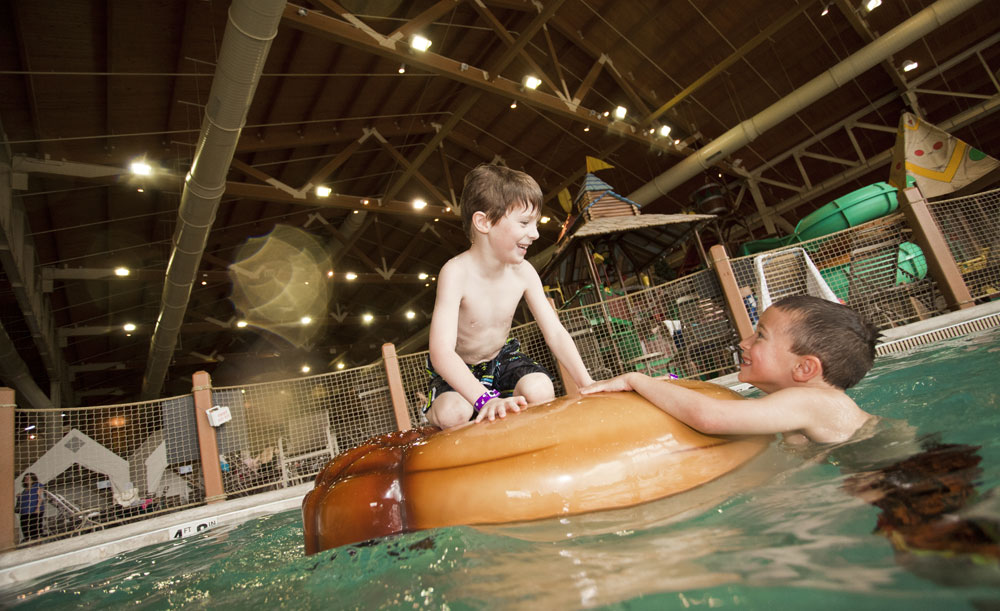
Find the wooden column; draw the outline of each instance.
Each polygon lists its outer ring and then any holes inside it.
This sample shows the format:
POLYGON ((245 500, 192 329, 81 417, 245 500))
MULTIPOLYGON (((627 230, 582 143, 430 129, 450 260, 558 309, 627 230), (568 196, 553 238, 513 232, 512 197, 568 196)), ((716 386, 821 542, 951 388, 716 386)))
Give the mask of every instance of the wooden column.
POLYGON ((408 409, 395 347, 392 343, 385 343, 382 347, 382 356, 387 377, 393 408, 398 430, 405 431, 413 428, 408 409))
POLYGON ((213 503, 225 500, 225 493, 223 485, 216 434, 215 429, 209 424, 207 412, 212 406, 211 387, 211 380, 209 374, 204 371, 198 371, 192 377, 193 384, 192 393, 193 394, 202 473, 205 491, 206 503, 213 503))
POLYGON ((950 309, 964 309, 974 306, 973 300, 939 226, 934 220, 927 206, 927 202, 917 187, 911 187, 896 192, 900 207, 904 213, 908 224, 913 231, 915 240, 923 252, 930 272, 950 309))
POLYGON ((14 390, 10 388, 0 388, 0 454, 0 501, 0 551, 8 550, 14 548, 18 539, 14 520, 15 498, 14 482, 15 478, 14 456, 15 402, 14 390))
POLYGON ((736 328, 741 341, 754 333, 753 326, 744 304, 742 294, 736 280, 724 246, 720 244, 712 246, 710 250, 711 261, 717 277, 721 286, 731 320, 736 328))

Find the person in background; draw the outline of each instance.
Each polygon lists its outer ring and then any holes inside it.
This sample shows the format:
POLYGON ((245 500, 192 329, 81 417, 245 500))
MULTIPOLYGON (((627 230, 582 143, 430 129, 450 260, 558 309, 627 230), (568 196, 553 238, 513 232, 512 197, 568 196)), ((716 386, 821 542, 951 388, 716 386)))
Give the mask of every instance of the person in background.
POLYGON ((42 520, 45 508, 44 487, 33 472, 24 473, 22 480, 23 489, 17 497, 15 511, 20 516, 20 527, 23 539, 27 541, 39 538, 41 534, 42 520))

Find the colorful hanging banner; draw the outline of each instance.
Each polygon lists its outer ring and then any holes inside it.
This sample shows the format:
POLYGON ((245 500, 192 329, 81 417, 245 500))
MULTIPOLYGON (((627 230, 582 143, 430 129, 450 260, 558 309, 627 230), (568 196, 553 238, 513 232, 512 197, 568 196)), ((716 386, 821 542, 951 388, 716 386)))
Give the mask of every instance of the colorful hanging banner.
POLYGON ((924 197, 929 198, 950 193, 967 186, 1000 166, 1000 162, 941 129, 909 113, 903 113, 899 126, 891 164, 889 184, 898 188, 905 186, 907 175, 911 176, 924 197))

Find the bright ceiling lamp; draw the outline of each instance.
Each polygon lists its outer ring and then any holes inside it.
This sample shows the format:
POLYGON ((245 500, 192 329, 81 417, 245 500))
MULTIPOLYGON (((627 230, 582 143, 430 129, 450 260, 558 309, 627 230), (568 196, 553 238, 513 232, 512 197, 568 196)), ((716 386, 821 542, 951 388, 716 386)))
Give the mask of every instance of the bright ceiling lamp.
POLYGON ((415 34, 411 39, 410 45, 414 49, 422 52, 427 50, 431 45, 432 41, 421 35, 415 34))
POLYGON ((353 272, 346 272, 345 276, 347 280, 353 280, 357 279, 357 274, 353 272))
POLYGON ((418 198, 413 201, 413 205, 414 209, 419 210, 423 209, 427 206, 427 202, 422 199, 418 198))
POLYGON ((864 7, 866 11, 870 12, 882 5, 882 0, 866 0, 864 7))
POLYGON ((919 65, 917 61, 912 60, 908 60, 903 63, 902 68, 904 72, 909 72, 916 69, 919 65))
POLYGON ((317 197, 323 198, 328 197, 332 192, 332 188, 325 186, 316 186, 315 191, 317 197))
POLYGON ((409 320, 413 320, 415 317, 415 313, 413 310, 409 310, 405 313, 405 317, 409 320))
POLYGON ((303 325, 308 325, 312 323, 312 318, 309 316, 304 316, 300 318, 300 323, 303 325))
POLYGON ((374 319, 373 315, 369 313, 365 313, 362 318, 363 322, 366 324, 370 324, 374 319))
POLYGON ((114 270, 115 275, 121 277, 125 277, 130 275, 130 270, 125 267, 119 267, 114 270))
POLYGON ((542 82, 539 78, 532 75, 528 75, 523 79, 524 86, 528 89, 535 90, 542 82))
POLYGON ((145 176, 151 175, 152 171, 152 167, 147 163, 143 161, 136 161, 131 163, 130 168, 131 172, 136 175, 145 176))
POLYGON ((237 328, 244 328, 248 325, 247 321, 243 320, 239 320, 236 324, 237 328))
POLYGON ((128 322, 130 323, 125 323, 123 326, 123 330, 127 332, 131 332, 136 330, 136 326, 134 323, 128 322))
POLYGON ((302 373, 308 373, 311 371, 311 367, 308 365, 302 365, 301 370, 302 373))
POLYGON ((624 119, 627 113, 627 109, 622 106, 617 106, 614 112, 614 115, 616 119, 620 120, 624 119))
POLYGON ((668 137, 671 132, 671 127, 668 125, 662 125, 660 128, 659 132, 662 137, 668 137))

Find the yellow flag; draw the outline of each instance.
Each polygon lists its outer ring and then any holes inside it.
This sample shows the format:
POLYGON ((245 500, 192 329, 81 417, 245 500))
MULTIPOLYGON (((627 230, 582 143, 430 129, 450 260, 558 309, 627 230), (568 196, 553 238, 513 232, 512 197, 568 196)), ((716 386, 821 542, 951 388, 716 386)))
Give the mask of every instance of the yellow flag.
POLYGON ((561 206, 566 213, 571 212, 572 202, 570 193, 568 189, 562 189, 558 194, 558 200, 561 206))
POLYGON ((605 169, 610 169, 615 167, 599 159, 590 156, 586 156, 586 164, 587 172, 590 173, 600 170, 605 169))

